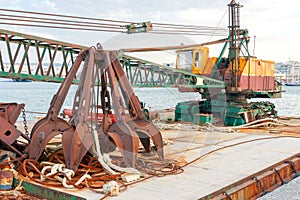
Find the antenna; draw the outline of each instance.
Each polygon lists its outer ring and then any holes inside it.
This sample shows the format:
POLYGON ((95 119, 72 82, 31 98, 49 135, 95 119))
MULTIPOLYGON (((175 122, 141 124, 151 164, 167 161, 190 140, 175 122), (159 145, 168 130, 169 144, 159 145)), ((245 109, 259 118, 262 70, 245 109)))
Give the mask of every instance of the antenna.
POLYGON ((256 35, 254 35, 254 43, 253 52, 253 56, 255 56, 255 51, 256 39, 256 35))

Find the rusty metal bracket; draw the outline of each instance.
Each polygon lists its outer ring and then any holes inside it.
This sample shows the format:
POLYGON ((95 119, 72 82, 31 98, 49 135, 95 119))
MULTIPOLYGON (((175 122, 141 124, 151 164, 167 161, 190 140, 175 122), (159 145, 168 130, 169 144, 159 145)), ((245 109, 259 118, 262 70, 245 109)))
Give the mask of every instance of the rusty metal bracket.
POLYGON ((224 193, 223 191, 223 195, 226 197, 223 199, 227 199, 232 200, 232 199, 229 194, 225 191, 224 193))
POLYGON ((280 186, 281 185, 287 184, 286 183, 281 176, 280 172, 275 168, 270 169, 273 171, 274 171, 279 178, 281 182, 280 186))
POLYGON ((262 182, 260 182, 262 181, 256 178, 258 177, 253 177, 253 180, 256 181, 257 186, 261 189, 262 195, 262 196, 268 193, 268 191, 266 191, 264 187, 262 182))
POLYGON ((0 103, 0 143, 8 149, 12 151, 18 155, 19 156, 23 156, 24 154, 24 146, 18 143, 17 140, 20 136, 24 138, 28 142, 30 142, 30 138, 15 127, 14 125, 22 110, 25 106, 25 104, 9 103, 0 103))
POLYGON ((14 125, 18 118, 22 110, 25 106, 25 104, 9 103, 0 103, 0 117, 4 118, 7 121, 12 125, 14 125))
POLYGON ((297 176, 295 177, 299 176, 299 175, 296 170, 295 168, 295 164, 290 160, 286 160, 288 161, 283 162, 289 164, 293 173, 297 176))

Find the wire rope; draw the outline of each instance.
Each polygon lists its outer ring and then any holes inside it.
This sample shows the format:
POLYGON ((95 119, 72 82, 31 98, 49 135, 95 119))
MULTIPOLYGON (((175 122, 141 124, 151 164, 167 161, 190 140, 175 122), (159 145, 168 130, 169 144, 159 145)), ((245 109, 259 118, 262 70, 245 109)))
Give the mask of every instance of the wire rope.
MULTIPOLYGON (((41 12, 34 12, 30 11, 18 10, 6 9, 0 8, 0 11, 2 11, 0 19, 0 24, 18 26, 36 27, 45 28, 65 29, 74 30, 94 31, 111 32, 129 32, 130 27, 137 28, 134 26, 139 26, 139 23, 135 23, 130 21, 114 20, 98 18, 69 15, 56 14, 41 12), (54 18, 46 18, 40 16, 45 16, 56 17, 54 18), (12 21, 25 22, 23 23, 13 23, 12 21), (8 14, 6 13, 17 13, 20 15, 8 14)), ((147 32, 155 34, 175 34, 194 35, 217 36, 222 36, 226 35, 226 29, 221 27, 197 26, 198 25, 184 25, 168 23, 152 23, 152 27, 153 26, 158 28, 147 32)))

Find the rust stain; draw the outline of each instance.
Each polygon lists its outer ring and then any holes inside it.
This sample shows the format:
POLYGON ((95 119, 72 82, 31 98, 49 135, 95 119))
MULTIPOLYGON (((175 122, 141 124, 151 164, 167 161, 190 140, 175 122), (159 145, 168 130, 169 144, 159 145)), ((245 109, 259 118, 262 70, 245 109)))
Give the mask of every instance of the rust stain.
POLYGON ((298 172, 300 171, 300 160, 299 153, 290 158, 274 165, 271 167, 261 171, 233 184, 230 185, 222 189, 199 199, 225 199, 223 200, 230 199, 240 200, 247 199, 255 199, 261 196, 267 192, 273 191, 273 190, 296 177, 298 172))

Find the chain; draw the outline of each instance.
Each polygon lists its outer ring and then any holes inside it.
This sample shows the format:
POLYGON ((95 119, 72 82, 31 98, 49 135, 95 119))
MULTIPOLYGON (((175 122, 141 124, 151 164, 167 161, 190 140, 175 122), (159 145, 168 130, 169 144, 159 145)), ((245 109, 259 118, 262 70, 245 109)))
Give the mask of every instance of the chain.
POLYGON ((25 133, 28 137, 29 135, 27 123, 25 109, 24 107, 22 110, 23 115, 22 113, 24 127, 25 133))

